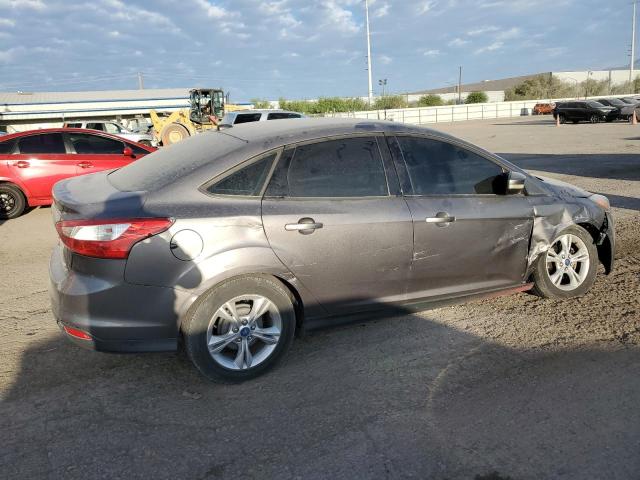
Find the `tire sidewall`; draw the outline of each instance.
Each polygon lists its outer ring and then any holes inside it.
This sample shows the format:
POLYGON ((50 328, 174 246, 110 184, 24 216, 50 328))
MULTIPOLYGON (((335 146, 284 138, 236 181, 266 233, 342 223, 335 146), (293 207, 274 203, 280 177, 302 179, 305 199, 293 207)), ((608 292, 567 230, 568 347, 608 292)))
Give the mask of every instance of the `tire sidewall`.
POLYGON ((15 206, 13 210, 8 213, 0 212, 0 219, 11 219, 19 217, 25 211, 27 206, 26 199, 24 195, 20 189, 10 184, 0 184, 0 193, 8 193, 15 197, 15 206))
POLYGON ((215 287, 203 294, 191 309, 182 328, 185 348, 188 356, 198 369, 210 379, 219 382, 235 383, 257 377, 273 367, 280 360, 290 347, 294 337, 296 321, 294 302, 294 298, 286 287, 273 277, 265 276, 244 276, 231 279, 215 287), (231 370, 220 365, 213 359, 208 350, 206 337, 209 323, 214 313, 226 302, 233 298, 248 294, 255 294, 264 296, 273 302, 279 310, 282 321, 282 329, 279 342, 270 356, 257 366, 244 370, 231 370))
POLYGON ((555 244, 559 237, 566 234, 570 234, 578 237, 584 242, 589 254, 589 271, 583 283, 576 289, 569 291, 563 290, 555 286, 551 281, 547 272, 546 257, 546 252, 542 253, 538 259, 535 271, 535 283, 537 288, 545 297, 560 298, 570 298, 584 295, 594 284, 597 272, 599 262, 597 248, 591 235, 583 228, 576 225, 567 228, 561 231, 556 237, 551 245, 555 244))

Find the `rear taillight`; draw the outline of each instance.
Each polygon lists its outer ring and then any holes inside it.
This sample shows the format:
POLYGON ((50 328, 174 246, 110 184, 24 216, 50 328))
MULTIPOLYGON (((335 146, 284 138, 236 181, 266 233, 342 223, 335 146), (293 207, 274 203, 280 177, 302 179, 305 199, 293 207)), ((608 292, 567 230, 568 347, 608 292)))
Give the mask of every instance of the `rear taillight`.
POLYGON ((126 259, 133 245, 142 240, 167 230, 173 223, 173 219, 163 218, 146 218, 120 219, 62 221, 56 222, 56 228, 63 243, 73 252, 82 255, 91 257, 115 259, 126 259))

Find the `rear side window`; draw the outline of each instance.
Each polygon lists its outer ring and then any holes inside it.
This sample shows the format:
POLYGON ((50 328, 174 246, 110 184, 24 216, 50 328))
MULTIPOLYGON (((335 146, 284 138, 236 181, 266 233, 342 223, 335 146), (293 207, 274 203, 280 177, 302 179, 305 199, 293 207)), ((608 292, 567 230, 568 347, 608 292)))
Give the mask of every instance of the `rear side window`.
POLYGON ((276 157, 275 152, 259 160, 228 175, 224 178, 205 188, 209 193, 221 195, 250 196, 257 196, 261 191, 271 166, 276 157))
POLYGON ((267 119, 268 120, 287 119, 296 118, 300 118, 299 114, 292 113, 276 112, 274 113, 269 113, 267 119))
POLYGON ((235 119, 234 124, 238 124, 252 122, 259 121, 261 117, 262 113, 256 113, 254 114, 238 114, 235 119))
POLYGON ((62 134, 58 133, 50 133, 48 134, 40 134, 27 136, 19 139, 18 142, 18 147, 21 154, 65 154, 66 152, 62 134))
POLYGON ((364 137, 362 138, 348 138, 298 146, 292 156, 286 155, 282 159, 290 165, 280 165, 273 179, 274 189, 270 189, 270 194, 278 196, 303 197, 367 197, 388 195, 388 186, 377 142, 374 137, 364 137))
POLYGON ((124 148, 123 143, 112 139, 103 137, 96 135, 72 133, 69 133, 69 138, 77 154, 117 154, 122 155, 124 148))
POLYGON ((0 154, 8 154, 13 153, 15 144, 15 140, 10 140, 8 141, 0 142, 0 154))
POLYGON ((486 194, 495 194, 495 187, 503 172, 500 166, 473 152, 450 143, 438 140, 414 137, 399 137, 397 139, 400 145, 414 195, 486 194))

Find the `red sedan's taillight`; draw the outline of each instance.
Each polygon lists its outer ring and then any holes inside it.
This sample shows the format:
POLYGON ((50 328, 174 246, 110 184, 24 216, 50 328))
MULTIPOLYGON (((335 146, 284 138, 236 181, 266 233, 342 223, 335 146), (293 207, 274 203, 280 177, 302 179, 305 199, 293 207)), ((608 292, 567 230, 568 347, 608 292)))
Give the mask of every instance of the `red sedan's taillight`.
POLYGON ((144 218, 124 219, 58 221, 56 224, 56 228, 63 243, 73 252, 81 255, 99 258, 118 259, 126 259, 133 245, 140 241, 164 231, 172 225, 173 220, 166 218, 144 218))

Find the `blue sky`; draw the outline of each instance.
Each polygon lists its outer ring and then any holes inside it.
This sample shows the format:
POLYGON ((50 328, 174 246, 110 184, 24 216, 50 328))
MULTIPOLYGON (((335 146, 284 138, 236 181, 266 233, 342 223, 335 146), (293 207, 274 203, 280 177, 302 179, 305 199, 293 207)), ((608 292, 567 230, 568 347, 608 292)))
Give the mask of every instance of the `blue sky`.
MULTIPOLYGON (((358 96, 367 94, 366 45, 364 30, 364 0, 160 0, 134 1, 112 0, 0 0, 0 91, 99 90, 137 88, 136 72, 143 71, 146 88, 220 86, 230 92, 234 102, 256 98, 314 98, 320 96, 358 96)), ((388 78, 388 88, 395 93, 443 86, 456 82, 458 65, 463 65, 465 82, 547 71, 597 69, 628 64, 632 8, 628 0, 370 0, 374 88, 380 78, 388 78)))

